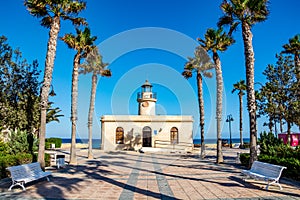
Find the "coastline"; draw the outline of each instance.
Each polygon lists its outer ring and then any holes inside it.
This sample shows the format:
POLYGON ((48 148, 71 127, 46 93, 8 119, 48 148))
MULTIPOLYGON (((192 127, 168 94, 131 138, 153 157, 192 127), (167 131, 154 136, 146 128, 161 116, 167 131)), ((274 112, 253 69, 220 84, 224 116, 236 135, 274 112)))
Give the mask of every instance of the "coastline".
MULTIPOLYGON (((76 143, 76 149, 86 149, 88 148, 88 144, 86 143, 76 143)), ((71 145, 71 143, 62 143, 61 148, 62 149, 70 149, 71 145)), ((205 144, 205 147, 211 149, 215 149, 217 146, 217 144, 205 144)), ((196 146, 195 146, 195 148, 200 148, 196 146)), ((98 148, 92 148, 95 149, 100 149, 98 148)))
MULTIPOLYGON (((76 149, 84 149, 88 148, 88 144, 86 143, 76 143, 76 149)), ((62 143, 61 148, 62 149, 70 149, 71 145, 71 143, 62 143)))

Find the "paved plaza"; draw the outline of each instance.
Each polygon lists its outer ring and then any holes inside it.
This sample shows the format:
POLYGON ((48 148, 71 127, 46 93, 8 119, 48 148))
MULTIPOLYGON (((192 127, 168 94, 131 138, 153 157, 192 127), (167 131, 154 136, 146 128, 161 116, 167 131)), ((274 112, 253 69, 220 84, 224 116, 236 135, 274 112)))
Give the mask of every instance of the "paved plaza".
MULTIPOLYGON (((0 182, 0 199, 119 199, 123 200, 138 199, 245 199, 300 199, 300 188, 297 182, 291 182, 286 179, 281 180, 283 189, 281 192, 276 185, 270 187, 268 191, 265 190, 266 183, 258 181, 249 180, 243 181, 240 172, 243 168, 236 164, 236 151, 232 149, 224 149, 224 156, 225 162, 219 165, 215 164, 215 150, 207 150, 207 159, 202 160, 194 153, 186 154, 178 153, 153 153, 123 152, 104 152, 100 150, 94 150, 94 160, 87 160, 87 149, 81 149, 77 151, 78 161, 78 166, 67 166, 62 169, 47 169, 53 173, 50 182, 42 180, 26 185, 26 192, 17 187, 10 191, 6 191, 10 185, 10 179, 5 179, 0 182)), ((68 151, 56 150, 67 155, 66 160, 68 160, 68 151)))

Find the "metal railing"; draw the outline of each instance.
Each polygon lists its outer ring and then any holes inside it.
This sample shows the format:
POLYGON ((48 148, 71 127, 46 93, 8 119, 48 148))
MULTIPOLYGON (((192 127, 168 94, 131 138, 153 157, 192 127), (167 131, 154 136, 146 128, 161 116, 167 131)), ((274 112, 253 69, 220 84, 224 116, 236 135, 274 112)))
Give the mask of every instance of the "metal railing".
POLYGON ((149 96, 145 94, 144 93, 144 97, 142 92, 138 92, 137 95, 137 99, 148 98, 158 99, 157 98, 157 93, 153 92, 155 93, 149 94, 149 96))
POLYGON ((154 148, 162 148, 169 149, 180 150, 184 150, 190 148, 192 151, 194 148, 194 144, 192 143, 181 142, 177 143, 172 143, 171 141, 165 140, 155 140, 154 143, 154 148))

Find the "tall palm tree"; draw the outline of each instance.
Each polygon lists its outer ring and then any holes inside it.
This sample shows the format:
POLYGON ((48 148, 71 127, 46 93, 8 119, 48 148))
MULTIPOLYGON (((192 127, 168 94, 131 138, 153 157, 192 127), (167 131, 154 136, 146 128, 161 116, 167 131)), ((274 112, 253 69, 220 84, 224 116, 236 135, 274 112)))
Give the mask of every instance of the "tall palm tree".
POLYGON ((203 88, 203 76, 208 77, 212 77, 212 73, 207 70, 211 70, 214 66, 211 61, 209 56, 205 50, 202 47, 198 46, 195 51, 194 54, 194 58, 188 58, 188 62, 185 64, 184 71, 182 74, 187 79, 192 77, 192 73, 196 71, 197 77, 198 101, 199 109, 200 121, 199 121, 201 137, 201 153, 200 155, 202 159, 205 158, 205 153, 204 132, 204 109, 203 88))
POLYGON ((71 139, 70 160, 70 164, 77 164, 76 155, 76 131, 77 111, 77 107, 78 85, 78 77, 79 73, 78 72, 80 64, 81 59, 86 57, 90 51, 91 52, 95 47, 94 42, 97 38, 98 37, 93 36, 92 38, 91 33, 89 28, 85 27, 84 31, 82 31, 78 29, 76 29, 76 35, 71 34, 73 33, 67 34, 61 38, 67 45, 70 48, 76 50, 76 53, 74 57, 73 64, 72 82, 71 101, 71 124, 72 122, 71 139))
POLYGON ((243 138, 242 131, 243 133, 243 121, 242 123, 243 117, 242 113, 243 111, 243 95, 245 94, 244 92, 247 88, 245 82, 245 80, 240 80, 240 81, 234 84, 233 83, 234 90, 233 88, 232 93, 236 92, 234 91, 238 91, 239 100, 239 104, 240 108, 239 111, 240 123, 239 121, 240 127, 240 148, 242 148, 244 147, 243 138))
POLYGON ((79 66, 83 69, 78 73, 83 74, 92 73, 92 82, 91 91, 90 102, 88 118, 89 145, 88 150, 88 159, 93 159, 92 148, 92 128, 94 109, 96 91, 96 87, 98 80, 98 75, 104 76, 105 77, 109 77, 112 75, 110 69, 105 68, 110 64, 106 63, 103 63, 102 58, 102 57, 99 52, 98 48, 94 48, 88 55, 84 63, 79 66))
POLYGON ((49 33, 49 37, 47 47, 46 59, 45 64, 43 84, 41 91, 41 112, 40 123, 39 140, 38 163, 39 161, 43 170, 45 166, 44 155, 45 143, 46 123, 46 119, 48 104, 48 99, 52 78, 53 69, 54 65, 54 61, 56 53, 57 40, 60 29, 61 19, 65 20, 69 20, 75 25, 79 25, 86 24, 85 19, 77 17, 79 13, 86 8, 86 3, 80 0, 25 0, 24 3, 31 15, 41 19, 41 25, 45 27, 50 29, 49 33))
POLYGON ((268 7, 267 6, 268 0, 223 0, 221 7, 225 15, 219 19, 218 26, 231 25, 230 35, 240 23, 242 27, 242 34, 244 45, 245 64, 246 70, 247 99, 247 105, 249 114, 250 126, 250 166, 257 158, 257 141, 256 118, 256 109, 254 83, 254 52, 253 48, 252 39, 253 35, 251 29, 254 24, 265 21, 269 13, 268 7))
POLYGON ((222 147, 221 130, 222 108, 223 81, 222 72, 220 59, 218 53, 218 51, 224 52, 231 45, 235 42, 231 36, 230 36, 220 28, 216 30, 209 28, 205 34, 205 38, 204 40, 200 39, 198 39, 200 42, 202 47, 207 51, 211 51, 213 54, 213 59, 215 66, 216 75, 217 89, 216 116, 217 122, 217 163, 222 163, 223 161, 222 147))

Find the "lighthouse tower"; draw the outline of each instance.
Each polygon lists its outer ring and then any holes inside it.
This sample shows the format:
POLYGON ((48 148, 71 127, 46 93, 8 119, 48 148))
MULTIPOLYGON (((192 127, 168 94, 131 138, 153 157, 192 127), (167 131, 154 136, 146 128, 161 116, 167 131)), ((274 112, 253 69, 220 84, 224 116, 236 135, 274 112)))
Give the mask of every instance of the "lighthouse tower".
POLYGON ((156 93, 153 93, 152 90, 152 86, 147 79, 144 84, 141 87, 141 92, 138 93, 137 100, 139 104, 139 110, 138 114, 141 115, 154 115, 156 114, 155 109, 156 101, 157 101, 156 97, 156 93))

